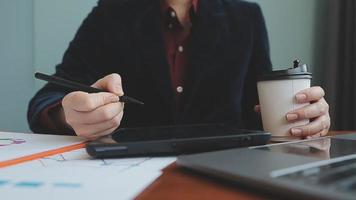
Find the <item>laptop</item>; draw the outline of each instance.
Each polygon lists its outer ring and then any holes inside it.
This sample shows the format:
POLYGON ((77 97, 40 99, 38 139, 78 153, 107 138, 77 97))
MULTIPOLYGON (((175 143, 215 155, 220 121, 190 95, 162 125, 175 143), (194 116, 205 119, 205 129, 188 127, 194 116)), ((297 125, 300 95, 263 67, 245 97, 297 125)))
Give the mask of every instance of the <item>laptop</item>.
POLYGON ((186 155, 178 157, 177 164, 182 167, 214 177, 249 187, 255 191, 259 190, 278 195, 278 197, 301 199, 305 198, 316 199, 356 199, 356 134, 351 134, 307 140, 239 149, 235 149, 190 155, 186 155))

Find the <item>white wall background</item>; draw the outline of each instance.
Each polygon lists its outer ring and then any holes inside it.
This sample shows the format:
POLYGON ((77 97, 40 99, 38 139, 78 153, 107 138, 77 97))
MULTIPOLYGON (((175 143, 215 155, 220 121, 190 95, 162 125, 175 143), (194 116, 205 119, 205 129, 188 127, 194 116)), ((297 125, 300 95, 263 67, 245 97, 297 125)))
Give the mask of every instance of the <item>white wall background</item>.
MULTIPOLYGON (((25 132, 29 131, 26 119, 27 103, 34 93, 43 83, 33 79, 33 73, 37 71, 52 73, 56 64, 60 62, 63 54, 79 25, 95 4, 97 0, 0 0, 0 86, 0 131, 12 131, 25 132)), ((315 69, 320 68, 323 52, 323 29, 325 22, 326 0, 253 0, 260 4, 265 16, 270 37, 272 58, 275 68, 282 68, 288 66, 294 58, 299 58, 303 63, 307 63, 315 69)))

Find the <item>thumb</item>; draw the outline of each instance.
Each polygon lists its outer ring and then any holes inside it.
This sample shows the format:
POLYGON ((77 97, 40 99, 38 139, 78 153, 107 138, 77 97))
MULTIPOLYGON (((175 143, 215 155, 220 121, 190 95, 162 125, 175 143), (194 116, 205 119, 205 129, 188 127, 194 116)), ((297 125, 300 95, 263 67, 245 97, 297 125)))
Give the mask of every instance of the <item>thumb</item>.
POLYGON ((100 79, 95 83, 91 86, 98 88, 103 89, 107 91, 115 94, 119 96, 123 96, 124 94, 122 87, 121 76, 118 74, 115 73, 108 75, 101 79, 100 79))

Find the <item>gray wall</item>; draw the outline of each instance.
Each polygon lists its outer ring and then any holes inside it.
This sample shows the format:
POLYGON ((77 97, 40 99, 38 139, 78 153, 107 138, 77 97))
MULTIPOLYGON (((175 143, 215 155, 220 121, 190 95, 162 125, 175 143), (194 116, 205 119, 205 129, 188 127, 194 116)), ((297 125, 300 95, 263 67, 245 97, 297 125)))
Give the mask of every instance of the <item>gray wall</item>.
POLYGON ((309 70, 314 73, 314 84, 320 83, 319 82, 318 72, 322 69, 325 52, 326 26, 327 22, 326 18, 327 14, 327 0, 250 0, 258 3, 261 7, 265 16, 266 23, 269 35, 271 51, 271 57, 274 68, 279 69, 289 67, 292 65, 292 61, 297 58, 303 63, 307 64, 309 66, 309 70))
POLYGON ((31 0, 0 0, 0 70, 1 68, 0 77, 0 130, 5 131, 27 131, 27 128, 25 115, 29 98, 32 94, 34 86, 34 81, 31 75, 34 71, 33 62, 33 5, 31 0))
MULTIPOLYGON (((78 27, 87 15, 96 4, 97 0, 34 0, 34 43, 34 62, 37 70, 42 72, 49 73, 54 72, 54 66, 58 64, 61 60, 64 52, 67 48, 69 43, 73 38, 78 27)), ((44 82, 40 81, 36 81, 36 87, 42 86, 44 82)))
MULTIPOLYGON (((97 0, 0 0, 0 65, 1 69, 0 78, 1 91, 0 106, 0 131, 16 131, 27 132, 26 113, 28 101, 34 93, 43 83, 33 80, 33 72, 38 71, 52 73, 56 64, 60 62, 62 56, 80 23, 95 4, 97 0)), ((272 60, 275 68, 283 68, 290 64, 294 58, 299 58, 302 62, 310 65, 314 71, 320 69, 324 50, 323 39, 323 29, 325 22, 326 0, 253 0, 260 4, 266 18, 270 39, 272 60)))

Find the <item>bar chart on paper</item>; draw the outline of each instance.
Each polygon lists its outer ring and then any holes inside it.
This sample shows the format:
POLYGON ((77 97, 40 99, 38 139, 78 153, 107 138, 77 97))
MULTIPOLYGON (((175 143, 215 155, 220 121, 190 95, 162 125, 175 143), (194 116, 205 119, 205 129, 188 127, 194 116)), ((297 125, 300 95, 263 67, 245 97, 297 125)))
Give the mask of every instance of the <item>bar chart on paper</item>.
POLYGON ((8 199, 23 199, 30 197, 36 198, 37 200, 44 199, 62 199, 67 198, 71 199, 76 198, 95 199, 110 198, 114 197, 117 199, 132 199, 138 194, 161 174, 161 169, 175 161, 175 157, 152 158, 148 157, 142 158, 108 159, 91 159, 84 149, 77 150, 48 157, 47 157, 12 167, 1 169, 0 178, 0 194, 4 197, 12 197, 8 199))

